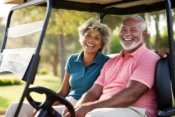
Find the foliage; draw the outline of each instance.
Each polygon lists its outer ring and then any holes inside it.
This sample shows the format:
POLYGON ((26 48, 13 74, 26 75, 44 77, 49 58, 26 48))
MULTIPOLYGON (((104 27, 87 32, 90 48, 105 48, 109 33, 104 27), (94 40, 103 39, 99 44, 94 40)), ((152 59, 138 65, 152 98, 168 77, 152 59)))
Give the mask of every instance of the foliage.
POLYGON ((2 22, 3 20, 4 19, 0 17, 0 45, 2 42, 3 36, 4 34, 5 26, 2 22))
POLYGON ((4 86, 15 85, 21 85, 22 83, 22 81, 18 79, 14 78, 2 78, 4 79, 0 78, 0 86, 4 86))
POLYGON ((126 16, 121 16, 115 15, 117 16, 111 15, 106 15, 104 18, 104 23, 108 25, 112 31, 115 29, 117 28, 115 27, 120 27, 120 25, 122 21, 126 16))
POLYGON ((38 74, 40 75, 44 75, 48 74, 48 70, 44 68, 42 68, 38 70, 38 74))
MULTIPOLYGON (((167 27, 165 27, 164 30, 164 32, 161 36, 161 38, 159 48, 160 49, 168 48, 169 47, 169 43, 168 36, 167 27)), ((175 42, 175 36, 174 37, 174 44, 175 42)), ((174 34, 175 35, 175 31, 174 34)))
MULTIPOLYGON (((17 85, 5 86, 1 86, 0 89, 0 111, 5 111, 7 109, 8 105, 14 102, 18 102, 19 101, 24 88, 25 87, 25 83, 21 84, 23 85, 17 85)), ((52 76, 53 75, 41 76, 37 75, 35 80, 34 85, 41 86, 48 88, 54 91, 58 91, 58 90, 60 87, 61 81, 60 83, 60 78, 52 76)), ((43 98, 43 96, 41 95, 37 95, 34 97, 38 100, 42 100, 43 98)), ((25 101, 26 103, 26 100, 25 101)))
MULTIPOLYGON (((54 9, 52 9, 52 13, 50 18, 44 41, 42 46, 41 55, 41 62, 45 62, 50 64, 53 68, 53 72, 56 71, 58 62, 59 60, 59 56, 62 57, 60 60, 66 59, 69 54, 65 57, 66 53, 63 55, 59 55, 60 53, 58 52, 65 52, 62 50, 67 50, 71 53, 75 53, 75 51, 79 51, 81 46, 80 45, 78 41, 78 30, 77 30, 79 25, 86 20, 91 17, 96 17, 95 14, 88 13, 68 10, 54 9), (59 45, 63 45, 58 40, 62 39, 60 40, 64 39, 64 43, 65 42, 69 44, 66 44, 65 49, 60 47, 59 45), (71 40, 75 40, 76 37, 76 41, 73 41, 71 40), (70 43, 70 47, 69 45, 70 43)), ((21 24, 35 21, 42 20, 44 17, 45 11, 46 9, 42 7, 39 7, 34 6, 23 9, 22 9, 18 11, 17 10, 13 16, 13 20, 12 25, 21 24)), ((20 43, 21 45, 25 45, 24 43, 20 43)), ((31 36, 31 38, 33 37, 35 36, 31 36)), ((27 39, 30 40, 31 42, 31 39, 27 39)))
MULTIPOLYGON (((57 9, 52 9, 52 12, 47 29, 45 38, 42 45, 41 54, 41 64, 45 63, 48 65, 52 66, 53 73, 54 71, 58 71, 59 67, 56 66, 63 63, 59 63, 59 60, 65 59, 73 53, 77 53, 81 51, 81 46, 79 42, 78 30, 78 26, 82 24, 83 22, 92 17, 99 18, 99 14, 69 10, 57 9), (64 39, 65 45, 65 52, 61 50, 63 49, 58 46, 62 44, 57 40, 64 39), (60 50, 61 51, 63 52, 65 57, 61 58, 58 58, 63 56, 59 54, 60 50)), ((22 24, 35 21, 42 20, 45 16, 44 17, 45 11, 45 7, 34 6, 18 10, 13 14, 11 26, 17 25, 18 24, 22 24)), ((106 15, 103 22, 108 25, 111 29, 113 31, 118 27, 119 27, 121 22, 125 16, 121 16, 106 15)), ((119 42, 117 38, 117 36, 113 36, 110 44, 110 53, 118 53, 121 49, 120 43, 119 42)), ((139 14, 147 20, 147 25, 151 27, 152 26, 151 22, 157 18, 152 19, 158 14, 154 13, 144 14, 139 14)), ((28 46, 29 44, 33 45, 32 42, 39 36, 34 35, 30 35, 28 39, 22 42, 18 42, 18 45, 26 45, 28 46)), ((167 46, 166 43, 162 42, 163 39, 161 40, 160 41, 160 48, 163 48, 167 46)), ((162 12, 157 12, 165 17, 164 12, 160 11, 162 12)), ((155 41, 154 36, 153 38, 152 36, 150 41, 155 41)), ((153 46, 155 47, 155 42, 152 42, 153 46)), ((161 38, 166 38, 166 37, 161 36, 161 38)), ((40 65, 44 68, 46 66, 40 65)), ((14 44, 13 41, 12 44, 14 44)))
POLYGON ((117 35, 113 35, 112 38, 110 45, 110 52, 111 54, 118 53, 121 51, 122 47, 119 41, 119 37, 117 35))

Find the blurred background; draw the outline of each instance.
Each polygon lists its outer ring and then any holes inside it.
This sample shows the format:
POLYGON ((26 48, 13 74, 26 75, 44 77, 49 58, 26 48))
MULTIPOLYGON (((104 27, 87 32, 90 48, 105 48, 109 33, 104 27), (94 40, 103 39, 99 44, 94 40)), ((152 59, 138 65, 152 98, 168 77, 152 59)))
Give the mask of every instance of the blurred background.
MULTIPOLYGON (((78 31, 77 32, 78 26, 88 19, 94 17, 98 19, 99 18, 99 14, 83 12, 67 10, 57 9, 53 9, 45 37, 40 54, 41 56, 41 60, 38 69, 36 79, 34 85, 39 85, 47 87, 55 91, 59 90, 62 80, 64 73, 64 68, 67 58, 72 54, 81 52, 82 50, 81 46, 79 42, 78 31)), ((161 11, 157 12, 147 13, 141 14, 137 14, 144 18, 147 24, 148 34, 145 40, 147 47, 152 50, 160 50, 168 47, 168 40, 166 19, 165 15, 165 11, 161 11)), ((19 101, 19 98, 21 95, 24 84, 19 82, 18 81, 15 76, 13 76, 10 74, 0 74, 0 112, 4 112, 10 103, 15 101, 19 101), (7 82, 6 84, 3 82, 7 82)), ((11 27, 19 24, 24 24, 28 22, 38 21, 44 18, 45 11, 45 7, 27 7, 29 8, 18 10, 20 11, 15 11, 12 17, 12 22, 11 27)), ((107 24, 112 30, 112 36, 109 47, 103 52, 106 54, 110 54, 119 53, 122 47, 120 45, 118 38, 119 29, 121 21, 126 16, 118 16, 106 15, 104 19, 103 23, 107 24)), ((6 22, 9 10, 13 5, 4 5, 2 0, 0 2, 0 44, 2 43, 6 22)), ((19 46, 32 44, 31 43, 38 39, 38 34, 37 33, 33 35, 30 35, 23 41, 19 43, 19 42, 14 43, 14 42, 10 43, 9 47, 14 47, 16 43, 19 46)), ((172 10, 173 18, 173 30, 175 30, 175 9, 172 10)))

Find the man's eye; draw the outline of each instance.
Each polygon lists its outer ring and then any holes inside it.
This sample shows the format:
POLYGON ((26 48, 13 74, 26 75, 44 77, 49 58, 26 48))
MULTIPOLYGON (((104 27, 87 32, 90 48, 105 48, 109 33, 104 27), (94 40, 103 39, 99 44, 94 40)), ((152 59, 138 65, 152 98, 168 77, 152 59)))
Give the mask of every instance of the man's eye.
POLYGON ((99 38, 97 37, 95 37, 95 40, 99 40, 99 38))
POLYGON ((122 29, 121 32, 126 32, 126 29, 122 29))
POLYGON ((131 30, 131 32, 136 32, 136 30, 131 30))

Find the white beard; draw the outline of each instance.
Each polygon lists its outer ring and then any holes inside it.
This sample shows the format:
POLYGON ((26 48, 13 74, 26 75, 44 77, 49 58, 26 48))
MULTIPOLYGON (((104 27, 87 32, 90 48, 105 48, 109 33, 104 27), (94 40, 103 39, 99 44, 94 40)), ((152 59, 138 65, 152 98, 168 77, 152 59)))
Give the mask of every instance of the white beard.
POLYGON ((142 43, 142 39, 140 39, 137 43, 136 41, 132 42, 133 43, 129 46, 127 46, 123 43, 125 43, 124 40, 120 40, 120 42, 124 50, 128 50, 127 51, 135 49, 136 47, 142 43))

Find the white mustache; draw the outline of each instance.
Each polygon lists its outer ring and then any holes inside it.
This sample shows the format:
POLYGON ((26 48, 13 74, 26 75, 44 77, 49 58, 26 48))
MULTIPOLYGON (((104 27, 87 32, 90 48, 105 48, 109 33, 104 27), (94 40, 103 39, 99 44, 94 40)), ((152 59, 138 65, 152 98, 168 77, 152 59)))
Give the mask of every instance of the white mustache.
POLYGON ((122 39, 127 41, 134 40, 134 38, 128 37, 122 37, 122 39))

